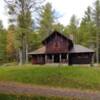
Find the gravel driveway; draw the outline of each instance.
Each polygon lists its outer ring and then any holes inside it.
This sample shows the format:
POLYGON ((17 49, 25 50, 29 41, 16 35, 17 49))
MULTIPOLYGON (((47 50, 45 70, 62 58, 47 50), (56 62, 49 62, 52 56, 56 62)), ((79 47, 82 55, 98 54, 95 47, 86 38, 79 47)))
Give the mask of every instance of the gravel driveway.
POLYGON ((57 88, 53 88, 42 86, 37 86, 22 84, 18 83, 4 82, 0 82, 0 93, 10 93, 14 94, 15 93, 20 94, 24 94, 31 95, 31 94, 43 96, 55 96, 70 97, 74 97, 84 100, 82 99, 89 100, 100 100, 100 92, 96 91, 87 91, 83 90, 85 91, 74 89, 69 89, 57 88))

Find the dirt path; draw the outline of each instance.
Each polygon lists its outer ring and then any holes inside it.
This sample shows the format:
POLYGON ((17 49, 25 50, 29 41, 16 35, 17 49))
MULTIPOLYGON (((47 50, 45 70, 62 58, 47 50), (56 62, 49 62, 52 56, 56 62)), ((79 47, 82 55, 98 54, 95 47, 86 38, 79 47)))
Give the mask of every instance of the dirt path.
POLYGON ((90 92, 91 91, 86 91, 71 89, 54 88, 47 87, 41 86, 34 86, 22 84, 16 83, 2 82, 0 82, 0 93, 10 93, 15 94, 13 93, 22 94, 30 94, 30 95, 32 94, 44 96, 62 96, 67 97, 65 96, 72 97, 76 97, 82 99, 80 98, 85 98, 85 100, 100 100, 100 92, 95 91, 97 92, 92 91, 90 92))

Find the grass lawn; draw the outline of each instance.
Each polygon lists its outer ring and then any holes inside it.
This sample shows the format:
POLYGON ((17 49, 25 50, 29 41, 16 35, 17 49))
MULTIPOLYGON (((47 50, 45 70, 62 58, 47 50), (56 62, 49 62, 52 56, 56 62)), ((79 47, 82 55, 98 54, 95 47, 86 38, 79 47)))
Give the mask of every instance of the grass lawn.
POLYGON ((77 67, 73 66, 75 67, 68 66, 70 67, 66 66, 64 67, 61 65, 58 67, 46 65, 44 66, 26 65, 28 66, 20 66, 6 67, 2 67, 1 65, 0 70, 0 81, 4 81, 17 82, 26 83, 36 85, 41 85, 57 87, 75 88, 82 89, 86 89, 99 90, 100 92, 100 68, 92 67, 81 67, 75 66, 77 67))
MULTIPOLYGON (((36 96, 32 95, 34 96, 30 95, 19 95, 15 94, 17 95, 11 94, 0 94, 0 100, 80 100, 79 98, 71 97, 64 97, 66 98, 62 97, 54 97, 52 96, 53 97, 40 96, 36 96)), ((81 100, 85 100, 86 99, 81 99, 81 100)))

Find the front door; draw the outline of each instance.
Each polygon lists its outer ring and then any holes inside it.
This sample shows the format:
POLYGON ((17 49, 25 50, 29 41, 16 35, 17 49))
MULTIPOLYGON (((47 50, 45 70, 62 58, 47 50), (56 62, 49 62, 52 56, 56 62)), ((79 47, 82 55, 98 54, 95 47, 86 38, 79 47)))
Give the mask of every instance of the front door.
POLYGON ((59 55, 60 54, 55 54, 54 57, 54 63, 59 63, 60 62, 59 55))

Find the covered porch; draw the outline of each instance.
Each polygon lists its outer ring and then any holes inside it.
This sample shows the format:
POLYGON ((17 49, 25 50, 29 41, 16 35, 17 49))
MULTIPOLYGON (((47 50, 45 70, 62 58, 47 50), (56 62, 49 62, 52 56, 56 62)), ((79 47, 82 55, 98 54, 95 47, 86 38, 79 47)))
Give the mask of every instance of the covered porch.
POLYGON ((44 61, 45 59, 45 63, 68 63, 68 54, 64 53, 60 54, 45 54, 44 58, 45 57, 45 58, 44 61))
POLYGON ((60 63, 67 64, 69 61, 69 53, 65 52, 67 53, 63 52, 65 53, 61 52, 63 53, 47 53, 46 50, 45 46, 43 47, 38 49, 38 50, 28 53, 30 56, 31 54, 32 60, 32 64, 45 64, 56 63, 60 63))
POLYGON ((32 64, 47 64, 58 63, 67 64, 68 62, 68 58, 69 58, 67 53, 63 53, 61 54, 42 54, 32 55, 32 64))

